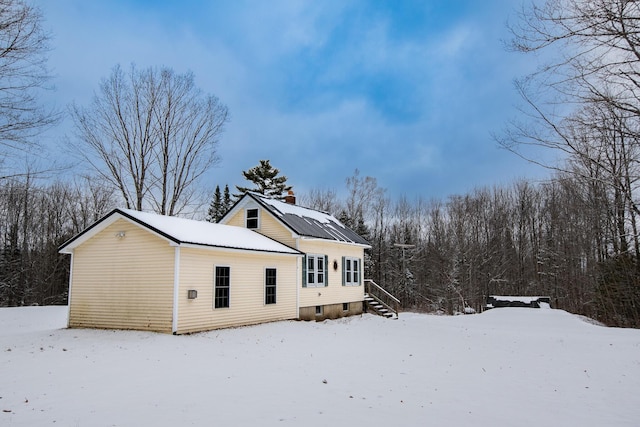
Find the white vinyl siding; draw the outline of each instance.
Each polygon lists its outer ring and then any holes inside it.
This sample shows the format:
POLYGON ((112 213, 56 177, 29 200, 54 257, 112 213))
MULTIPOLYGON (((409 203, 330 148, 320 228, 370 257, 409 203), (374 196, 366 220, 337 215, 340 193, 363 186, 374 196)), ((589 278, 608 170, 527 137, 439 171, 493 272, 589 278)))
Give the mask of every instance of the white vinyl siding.
POLYGON ((237 252, 214 249, 181 248, 179 317, 178 334, 221 328, 253 324, 279 320, 295 319, 298 315, 296 307, 298 277, 299 269, 296 265, 301 257, 263 253, 237 252), (219 309, 213 308, 214 300, 214 278, 215 270, 214 266, 230 266, 229 308, 219 309), (265 304, 265 272, 267 268, 277 269, 277 304, 265 304), (191 300, 187 298, 187 289, 194 289, 198 291, 198 298, 191 300))
MULTIPOLYGON (((299 296, 299 307, 310 307, 312 316, 317 305, 341 304, 347 302, 361 302, 364 298, 364 286, 342 286, 343 275, 342 262, 342 257, 349 257, 362 260, 364 253, 364 249, 354 245, 324 240, 312 240, 300 239, 298 249, 308 254, 326 254, 327 272, 325 278, 325 286, 321 288, 315 287, 308 287, 303 280, 299 296)), ((304 257, 300 262, 300 266, 304 271, 305 261, 304 257)), ((306 274, 299 277, 306 278, 306 274)))
MULTIPOLYGON (((278 220, 273 217, 269 212, 260 207, 259 210, 259 229, 260 233, 291 247, 296 247, 296 240, 293 236, 291 231, 278 220)), ((232 225, 242 227, 246 227, 246 209, 239 209, 238 212, 229 217, 224 223, 228 225, 232 225)))
POLYGON ((171 333, 172 329, 173 295, 175 250, 167 241, 128 221, 120 219, 74 249, 73 262, 73 272, 69 319, 69 327, 81 327, 146 330, 171 333))

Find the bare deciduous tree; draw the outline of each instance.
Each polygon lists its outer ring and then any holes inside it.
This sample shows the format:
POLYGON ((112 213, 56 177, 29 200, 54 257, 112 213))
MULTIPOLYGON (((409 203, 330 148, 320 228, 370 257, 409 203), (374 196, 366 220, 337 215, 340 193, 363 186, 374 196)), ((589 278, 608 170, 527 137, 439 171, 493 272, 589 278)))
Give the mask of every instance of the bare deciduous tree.
POLYGON ((108 212, 112 205, 112 192, 101 185, 100 181, 87 181, 75 185, 59 182, 43 184, 41 179, 27 171, 23 176, 0 181, 0 306, 7 306, 42 304, 65 304, 67 300, 69 261, 66 257, 58 253, 58 247, 68 239, 85 228, 108 212))
POLYGON ((160 214, 173 215, 179 214, 192 201, 194 194, 194 185, 206 170, 218 161, 216 148, 228 118, 228 110, 214 95, 204 95, 195 85, 192 73, 178 74, 167 68, 160 69, 150 68, 138 70, 133 64, 127 74, 119 66, 115 67, 110 77, 102 81, 100 88, 89 107, 72 106, 71 111, 77 133, 76 151, 106 180, 119 190, 127 207, 138 210, 151 209, 160 214))
MULTIPOLYGON (((523 109, 525 119, 512 122, 503 136, 496 138, 503 146, 517 153, 522 146, 531 145, 556 150, 568 157, 584 157, 590 161, 599 161, 598 157, 591 157, 590 146, 581 138, 587 130, 603 131, 593 110, 607 110, 608 117, 640 117, 640 4, 634 1, 622 0, 547 0, 541 4, 532 2, 528 8, 524 8, 510 28, 513 35, 510 46, 514 51, 528 53, 537 52, 543 54, 544 62, 537 71, 517 81, 515 86, 525 102, 523 109), (580 135, 575 132, 577 125, 580 135)), ((562 165, 545 165, 564 170, 562 165)))
POLYGON ((308 207, 330 213, 334 215, 338 215, 339 209, 339 200, 335 189, 327 188, 312 188, 307 195, 301 195, 301 204, 308 207))
POLYGON ((49 77, 46 65, 49 37, 42 27, 42 18, 38 9, 21 0, 0 0, 0 144, 8 148, 24 149, 25 145, 32 142, 32 138, 50 125, 57 121, 58 115, 41 107, 37 101, 39 92, 45 89, 45 85, 49 77))

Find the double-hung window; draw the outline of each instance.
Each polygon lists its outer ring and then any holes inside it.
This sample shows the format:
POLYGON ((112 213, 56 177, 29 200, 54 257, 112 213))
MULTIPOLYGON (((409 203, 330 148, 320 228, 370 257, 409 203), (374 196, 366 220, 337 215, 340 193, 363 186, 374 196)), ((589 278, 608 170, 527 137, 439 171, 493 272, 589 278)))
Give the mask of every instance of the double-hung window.
POLYGON ((251 229, 258 229, 259 227, 259 209, 247 209, 246 212, 246 228, 251 229))
POLYGON ((303 270, 305 275, 304 277, 303 286, 310 287, 322 287, 326 286, 327 260, 325 255, 306 255, 304 263, 305 263, 303 270))
POLYGON ((276 278, 277 276, 275 268, 267 268, 265 271, 265 304, 276 304, 276 285, 277 281, 276 278))
POLYGON ((347 257, 343 257, 343 284, 346 286, 359 286, 361 282, 361 260, 358 258, 347 257))
POLYGON ((230 267, 222 266, 215 266, 214 289, 214 308, 225 308, 229 307, 230 293, 230 267))

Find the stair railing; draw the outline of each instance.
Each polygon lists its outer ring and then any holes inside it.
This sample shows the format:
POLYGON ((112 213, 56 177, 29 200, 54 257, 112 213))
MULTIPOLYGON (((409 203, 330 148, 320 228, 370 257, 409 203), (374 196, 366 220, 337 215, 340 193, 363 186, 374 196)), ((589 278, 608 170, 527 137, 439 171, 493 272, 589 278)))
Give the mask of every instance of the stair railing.
POLYGON ((391 294, 383 288, 370 279, 365 279, 364 282, 365 287, 365 291, 368 295, 386 308, 395 314, 397 318, 399 316, 400 300, 391 294))

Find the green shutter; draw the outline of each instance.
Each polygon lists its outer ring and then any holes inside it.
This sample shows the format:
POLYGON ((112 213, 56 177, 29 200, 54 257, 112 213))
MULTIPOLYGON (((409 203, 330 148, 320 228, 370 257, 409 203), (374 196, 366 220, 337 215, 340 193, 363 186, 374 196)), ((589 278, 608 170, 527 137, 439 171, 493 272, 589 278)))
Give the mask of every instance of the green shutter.
POLYGON ((324 258, 324 271, 325 287, 329 286, 328 285, 328 255, 325 255, 324 258))
POLYGON ((342 259, 342 286, 346 286, 346 257, 343 256, 342 259))
POLYGON ((307 257, 306 253, 303 257, 302 262, 302 287, 307 287, 307 257))

